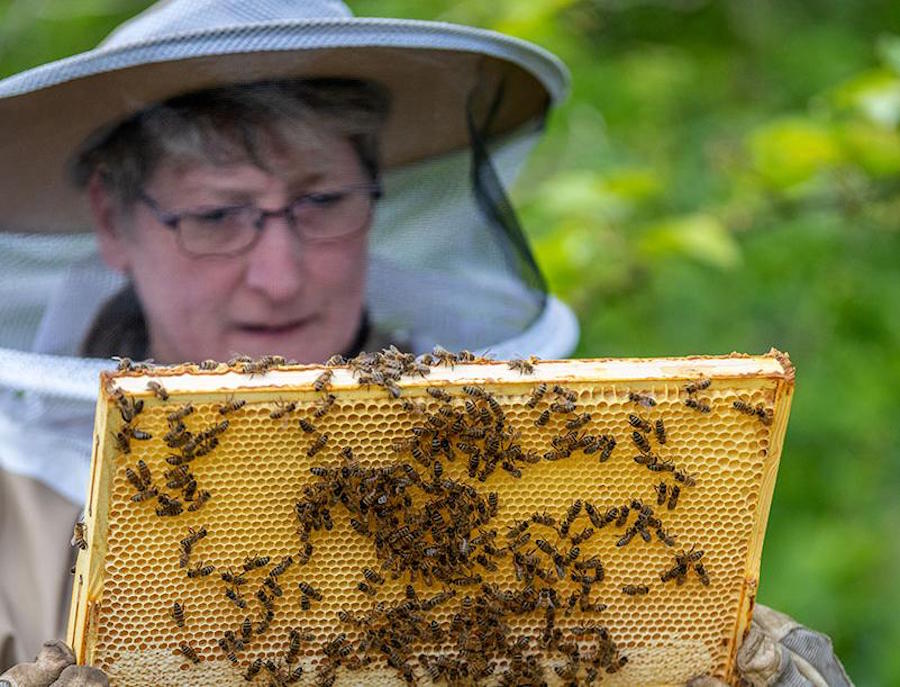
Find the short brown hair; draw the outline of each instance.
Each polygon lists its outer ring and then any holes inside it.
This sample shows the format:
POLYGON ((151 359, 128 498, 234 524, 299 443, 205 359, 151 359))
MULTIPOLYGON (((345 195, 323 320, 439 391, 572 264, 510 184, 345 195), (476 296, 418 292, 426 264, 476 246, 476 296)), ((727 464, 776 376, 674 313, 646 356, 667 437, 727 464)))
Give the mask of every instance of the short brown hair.
POLYGON ((264 169, 264 148, 274 140, 286 143, 309 143, 316 126, 348 139, 355 149, 364 168, 374 182, 379 176, 379 133, 388 116, 390 99, 386 89, 373 82, 350 79, 322 78, 317 79, 266 81, 210 89, 177 96, 142 110, 124 121, 91 136, 73 158, 70 167, 71 178, 79 188, 84 188, 96 169, 103 168, 105 183, 122 208, 130 207, 138 198, 143 186, 164 159, 223 163, 246 160, 264 169))

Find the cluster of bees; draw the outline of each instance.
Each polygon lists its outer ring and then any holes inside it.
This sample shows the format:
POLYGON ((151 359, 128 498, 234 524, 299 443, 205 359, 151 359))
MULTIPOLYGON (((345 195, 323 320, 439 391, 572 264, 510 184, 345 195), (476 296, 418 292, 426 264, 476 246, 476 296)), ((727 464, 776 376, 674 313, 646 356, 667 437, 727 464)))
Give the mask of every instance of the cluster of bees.
MULTIPOLYGON (((199 510, 211 497, 210 491, 198 488, 198 483, 189 465, 194 460, 211 452, 219 443, 219 438, 228 428, 230 422, 226 419, 196 433, 188 431, 184 419, 195 411, 193 405, 188 403, 167 414, 168 431, 162 439, 171 451, 164 459, 171 467, 164 472, 165 487, 175 492, 168 493, 155 483, 150 469, 143 460, 138 460, 135 468, 126 465, 125 474, 135 491, 130 500, 139 503, 153 499, 157 500, 156 515, 162 517, 171 517, 179 515, 186 509, 191 512, 199 510)), ((115 434, 117 448, 124 454, 131 453, 129 437, 144 440, 152 439, 152 435, 134 427, 133 422, 143 408, 143 401, 128 399, 120 389, 111 387, 110 392, 118 408, 124 424, 123 429, 115 434)), ((162 401, 168 400, 168 393, 159 382, 149 381, 148 388, 162 401)))
MULTIPOLYGON (((578 413, 576 391, 558 385, 536 384, 523 405, 535 411, 535 427, 559 430, 544 453, 523 449, 520 431, 509 421, 500 402, 484 387, 468 384, 457 397, 440 387, 427 387, 424 401, 403 398, 399 380, 405 376, 427 377, 434 366, 485 361, 469 352, 452 353, 438 346, 432 353, 417 357, 392 348, 350 359, 334 356, 312 386, 321 395, 306 417, 296 418, 299 429, 310 437, 305 455, 315 457, 329 444, 330 435, 315 425, 334 408, 337 398, 329 390, 335 366, 349 368, 360 384, 382 386, 414 422, 406 437, 393 443, 394 453, 410 456, 380 467, 365 467, 348 447, 337 447, 338 461, 310 467, 312 478, 294 505, 299 551, 272 564, 269 555, 245 558, 241 571, 220 570, 225 600, 248 613, 238 627, 217 639, 224 658, 241 669, 248 683, 262 672, 273 686, 296 683, 305 671, 298 663, 304 645, 317 640, 311 632, 289 627, 284 656, 241 662, 239 657, 270 625, 286 592, 278 579, 291 565, 306 565, 314 554, 313 533, 332 530, 338 509, 355 532, 371 541, 380 569, 364 568, 355 589, 373 603, 369 613, 338 612, 338 621, 347 629, 318 644, 321 657, 313 679, 317 687, 330 687, 340 667, 356 671, 375 663, 392 667, 409 685, 426 676, 434 683, 471 684, 488 677, 503 663, 500 685, 543 684, 548 657, 557 676, 570 685, 593 684, 604 673, 618 672, 627 662, 605 626, 594 623, 556 625, 558 616, 601 613, 608 605, 590 597, 606 576, 604 563, 584 547, 605 527, 620 529, 615 546, 624 548, 637 538, 651 543, 653 534, 667 548, 677 544, 652 506, 638 499, 605 508, 577 498, 560 517, 540 511, 500 532, 492 523, 500 508, 499 496, 449 476, 443 465, 460 459, 469 478, 484 484, 498 468, 518 480, 531 464, 566 459, 578 452, 606 463, 618 445, 613 435, 590 433, 591 413, 578 413), (388 578, 406 583, 404 598, 396 603, 374 602, 388 578), (539 635, 516 634, 510 620, 539 613, 543 618, 539 635), (503 568, 512 570, 519 588, 504 589, 486 579, 503 568), (439 623, 433 611, 453 606, 450 623, 439 623), (421 598, 413 586, 418 582, 441 590, 421 598), (255 592, 244 591, 255 575, 255 592)), ((211 496, 199 488, 189 463, 214 449, 229 423, 226 416, 241 409, 246 401, 230 399, 217 408, 223 420, 193 434, 183 421, 195 409, 188 403, 168 414, 166 487, 178 493, 162 493, 143 460, 124 471, 135 490, 133 502, 157 498, 157 515, 170 516, 199 509, 211 496)), ((639 408, 628 416, 636 463, 653 472, 672 474, 654 487, 657 508, 676 509, 682 489, 695 486, 695 479, 659 454, 669 439, 664 419, 651 417, 657 402, 649 395, 631 392, 628 399, 639 408)), ((685 584, 692 570, 702 585, 710 585, 701 550, 692 547, 674 554, 674 566, 658 573, 661 583, 685 584)), ((111 390, 125 426, 115 437, 120 451, 130 453, 129 440, 151 438, 132 425, 144 404, 111 390)), ((179 563, 189 578, 212 575, 215 566, 190 562, 195 547, 208 533, 202 526, 179 541, 179 563)), ((237 357, 226 364, 249 375, 264 374, 273 367, 291 363, 275 355, 258 359, 237 357)), ((709 402, 696 396, 711 386, 708 378, 684 386, 686 406, 701 413, 711 412, 709 402)), ((303 581, 297 583, 302 611, 323 599, 320 591, 303 581)), ((772 410, 738 401, 732 407, 770 425, 772 410)), ((271 420, 284 420, 298 411, 298 403, 281 401, 269 413, 271 420)), ((650 583, 636 580, 619 588, 628 597, 650 594, 650 583)), ((185 604, 175 601, 169 612, 177 628, 185 627, 185 604)), ((524 375, 533 373, 535 359, 509 361, 508 366, 524 375)), ((181 641, 177 651, 195 664, 202 659, 189 643, 181 641)), ((169 397, 162 385, 151 381, 147 387, 163 402, 169 397)), ((150 364, 121 360, 120 369, 141 370, 150 364)), ((82 524, 72 544, 87 547, 82 524)), ((204 360, 199 369, 216 369, 221 363, 204 360)))

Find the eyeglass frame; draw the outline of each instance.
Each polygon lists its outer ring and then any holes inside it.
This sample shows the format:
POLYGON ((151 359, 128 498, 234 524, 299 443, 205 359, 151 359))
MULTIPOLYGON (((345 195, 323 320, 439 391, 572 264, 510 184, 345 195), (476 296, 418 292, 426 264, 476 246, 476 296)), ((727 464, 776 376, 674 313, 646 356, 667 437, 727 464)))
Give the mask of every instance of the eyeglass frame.
POLYGON ((175 233, 179 247, 188 257, 201 258, 237 257, 250 251, 257 243, 268 220, 272 218, 283 217, 293 229, 300 227, 299 237, 307 242, 315 244, 324 244, 342 240, 360 232, 371 218, 374 205, 383 195, 384 191, 379 181, 355 184, 302 194, 281 208, 274 210, 265 210, 252 203, 210 207, 205 210, 189 210, 182 212, 170 212, 163 209, 158 202, 141 189, 136 197, 147 206, 158 222, 175 233), (319 238, 304 236, 302 230, 303 223, 297 222, 291 208, 312 197, 329 193, 353 191, 368 191, 372 200, 366 220, 358 227, 337 236, 325 238, 319 238), (179 229, 180 223, 186 218, 198 219, 215 211, 256 209, 256 217, 252 224, 256 232, 251 242, 246 246, 234 251, 223 253, 193 253, 184 246, 179 229))

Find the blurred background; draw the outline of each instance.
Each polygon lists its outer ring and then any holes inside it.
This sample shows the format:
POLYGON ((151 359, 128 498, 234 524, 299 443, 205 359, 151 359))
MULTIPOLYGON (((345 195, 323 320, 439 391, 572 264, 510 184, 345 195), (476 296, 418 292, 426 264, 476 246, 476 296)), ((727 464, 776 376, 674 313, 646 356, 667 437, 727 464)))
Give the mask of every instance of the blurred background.
MULTIPOLYGON (((832 636, 836 650, 857 685, 900 685, 900 409, 900 5, 890 0, 476 0, 348 0, 357 15, 449 20, 502 31, 539 43, 561 57, 573 71, 573 96, 551 118, 547 135, 512 194, 553 290, 576 307, 584 330, 577 356, 652 356, 766 351, 771 345, 788 352, 797 368, 797 387, 768 529, 759 599, 832 636)), ((140 0, 0 0, 0 77, 92 47, 118 23, 151 3, 140 0)))

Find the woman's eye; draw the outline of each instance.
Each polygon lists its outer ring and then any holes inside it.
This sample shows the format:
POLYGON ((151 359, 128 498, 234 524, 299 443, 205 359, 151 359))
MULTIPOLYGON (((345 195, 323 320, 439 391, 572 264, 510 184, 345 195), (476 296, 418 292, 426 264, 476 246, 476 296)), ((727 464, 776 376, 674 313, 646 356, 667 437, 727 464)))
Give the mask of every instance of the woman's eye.
POLYGON ((338 202, 343 199, 345 194, 338 192, 331 193, 311 194, 305 197, 306 201, 314 205, 329 205, 338 202))
POLYGON ((216 223, 221 223, 230 217, 233 213, 228 209, 222 208, 203 213, 197 216, 197 219, 202 222, 211 224, 216 223))

